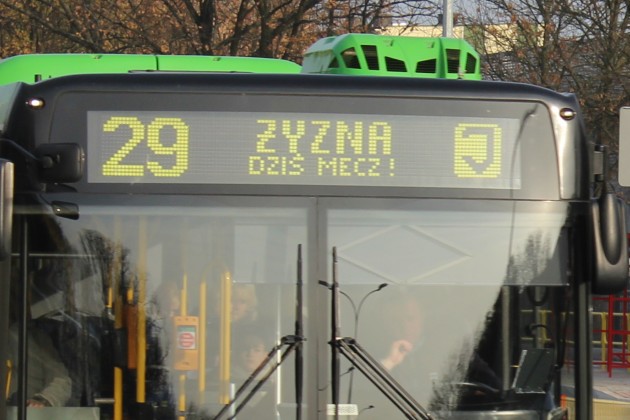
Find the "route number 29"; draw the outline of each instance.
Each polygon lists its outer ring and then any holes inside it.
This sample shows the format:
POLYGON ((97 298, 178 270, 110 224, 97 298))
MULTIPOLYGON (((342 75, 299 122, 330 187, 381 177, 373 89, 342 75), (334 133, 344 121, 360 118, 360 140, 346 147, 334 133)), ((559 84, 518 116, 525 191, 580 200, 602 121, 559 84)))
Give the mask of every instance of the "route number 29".
POLYGON ((132 136, 102 165, 103 176, 129 176, 140 177, 145 175, 145 167, 156 177, 179 177, 188 170, 189 160, 189 127, 181 118, 155 118, 147 126, 136 117, 116 116, 106 121, 103 126, 103 132, 114 132, 123 127, 129 127, 132 136), (160 162, 148 159, 142 164, 132 164, 123 162, 143 141, 150 151, 157 156, 174 156, 174 163, 169 167, 164 167, 160 162), (173 130, 175 134, 175 141, 169 145, 164 145, 161 141, 162 131, 165 129, 173 130))

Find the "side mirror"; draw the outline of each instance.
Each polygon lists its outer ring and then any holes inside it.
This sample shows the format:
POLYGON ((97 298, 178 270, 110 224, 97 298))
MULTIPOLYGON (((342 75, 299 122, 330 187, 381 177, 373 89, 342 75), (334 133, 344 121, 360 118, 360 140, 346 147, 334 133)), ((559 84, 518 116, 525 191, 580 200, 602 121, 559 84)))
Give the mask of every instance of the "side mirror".
POLYGON ((44 183, 70 183, 79 181, 83 176, 85 157, 83 150, 78 144, 72 143, 52 143, 39 145, 34 153, 39 163, 38 172, 38 179, 44 183))
POLYGON ((626 234, 625 207, 619 198, 610 193, 604 193, 598 200, 594 200, 591 204, 591 222, 593 250, 593 273, 592 292, 598 294, 616 294, 626 289, 628 285, 629 266, 628 255, 628 248, 626 234))
POLYGON ((10 257, 11 253, 12 237, 12 222, 13 208, 14 186, 14 168, 13 163, 7 160, 0 159, 0 261, 3 261, 10 257))

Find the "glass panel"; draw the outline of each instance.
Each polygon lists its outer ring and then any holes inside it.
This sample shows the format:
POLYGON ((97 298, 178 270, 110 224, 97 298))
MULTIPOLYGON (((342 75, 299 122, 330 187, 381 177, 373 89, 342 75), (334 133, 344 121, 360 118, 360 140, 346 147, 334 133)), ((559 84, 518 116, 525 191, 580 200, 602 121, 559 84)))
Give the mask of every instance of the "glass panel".
MULTIPOLYGON (((419 404, 439 415, 456 411, 514 411, 523 419, 553 407, 559 394, 552 385, 559 382, 559 371, 551 372, 551 364, 561 365, 568 316, 566 236, 567 203, 454 200, 247 197, 56 195, 55 200, 74 201, 80 209, 78 221, 51 216, 46 205, 37 210, 22 208, 16 226, 27 226, 29 304, 28 399, 52 382, 62 393, 42 393, 46 404, 81 408, 77 418, 114 418, 117 410, 129 418, 150 418, 177 414, 214 417, 273 347, 281 351, 270 358, 278 362, 295 330, 297 246, 303 244, 305 337, 304 411, 318 419, 331 401, 329 290, 319 285, 321 279, 331 285, 333 272, 338 273, 341 335, 352 337, 375 359, 374 368, 384 367, 419 404), (534 371, 534 382, 523 381, 522 369, 534 371), (338 262, 332 271, 332 248, 337 250, 338 262), (46 372, 51 367, 51 377, 37 377, 34 372, 46 372)), ((291 354, 238 415, 241 419, 295 418, 296 371, 291 354)), ((400 418, 400 413, 344 355, 340 368, 339 402, 361 413, 361 418, 400 418)), ((12 309, 14 327, 18 324, 21 280, 20 261, 14 261, 12 309)), ((18 337, 16 332, 11 343, 14 372, 11 401, 19 379, 18 337)))
MULTIPOLYGON (((124 416, 131 418, 159 418, 159 412, 174 414, 178 401, 180 409, 191 414, 214 415, 278 344, 279 351, 269 362, 265 374, 289 347, 281 339, 294 333, 298 244, 307 252, 306 223, 309 203, 305 200, 212 199, 188 197, 161 197, 69 196, 80 208, 80 219, 72 220, 42 216, 28 216, 30 257, 28 264, 32 295, 29 318, 29 360, 28 400, 40 396, 47 405, 95 407, 86 414, 110 419, 116 408, 110 403, 118 388, 122 394, 124 416)), ((275 412, 277 402, 295 402, 293 357, 266 382, 238 418, 271 418, 261 413, 275 412)), ((10 348, 17 367, 17 334, 10 348)), ((17 389, 17 375, 13 376, 11 395, 17 389)), ((305 258, 303 272, 309 268, 305 258)))
POLYGON ((373 70, 379 70, 378 53, 377 47, 374 45, 362 45, 361 48, 366 60, 368 67, 368 69, 373 70))
POLYGON ((500 286, 504 284, 524 285, 529 284, 564 285, 566 273, 561 268, 561 231, 567 215, 566 204, 555 202, 531 203, 496 201, 419 200, 365 201, 357 200, 347 207, 330 210, 328 214, 329 244, 337 247, 340 257, 340 268, 344 273, 344 284, 379 284, 383 282, 401 285, 424 284, 451 285, 479 285, 500 286))
POLYGON ((351 68, 360 69, 361 67, 357 54, 354 48, 349 48, 342 52, 342 57, 345 64, 347 68, 351 68))
MULTIPOLYGON (((538 365, 543 377, 539 394, 517 395, 515 383, 522 351, 526 349, 558 349, 562 345, 562 330, 556 321, 564 307, 566 276, 566 240, 563 230, 568 211, 566 203, 552 202, 537 203, 458 200, 332 200, 325 215, 319 215, 327 224, 327 237, 323 246, 329 254, 328 265, 332 264, 329 249, 337 248, 341 336, 353 337, 373 357, 425 408, 438 413, 465 410, 522 410, 520 418, 528 418, 529 412, 551 407, 551 368, 556 352, 543 352, 544 361, 538 365)), ((362 418, 397 418, 401 413, 344 357, 341 366, 341 403, 356 404, 362 418)))

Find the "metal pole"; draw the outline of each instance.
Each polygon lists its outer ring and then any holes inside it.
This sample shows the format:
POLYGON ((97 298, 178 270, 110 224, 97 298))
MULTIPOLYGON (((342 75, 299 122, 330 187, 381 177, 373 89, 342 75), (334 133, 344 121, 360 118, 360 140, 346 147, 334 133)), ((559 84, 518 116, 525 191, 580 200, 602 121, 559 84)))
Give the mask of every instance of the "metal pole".
POLYGON ((331 368, 332 402, 335 410, 334 415, 335 420, 339 420, 339 396, 340 376, 339 372, 340 364, 339 349, 338 351, 337 341, 340 337, 339 325, 338 298, 338 292, 339 288, 337 276, 337 252, 336 247, 333 247, 332 252, 333 263, 332 270, 332 279, 331 328, 332 335, 331 338, 332 353, 331 368))
MULTIPOLYGON (((301 340, 303 337, 303 297, 302 256, 302 245, 298 244, 297 267, 296 305, 295 324, 295 332, 296 340, 301 340)), ((301 420, 302 418, 303 375, 303 357, 302 342, 298 341, 295 348, 295 374, 296 420, 301 420)))
POLYGON ((136 403, 146 404, 146 353, 147 349, 146 320, 146 295, 147 273, 147 247, 148 223, 145 217, 141 217, 139 223, 139 237, 137 287, 137 345, 136 349, 137 353, 136 382, 136 403))
POLYGON ((453 36, 453 19, 452 0, 443 0, 443 17, 442 21, 443 31, 443 37, 450 38, 453 36))
POLYGON ((22 229, 21 233, 20 272, 21 273, 18 287, 21 293, 21 302, 15 302, 21 309, 21 313, 16 311, 19 315, 18 322, 18 363, 17 378, 18 382, 17 389, 18 405, 17 418, 21 420, 25 420, 27 416, 26 409, 27 398, 28 366, 28 324, 30 309, 30 300, 29 295, 30 291, 28 263, 29 261, 29 226, 27 217, 24 215, 21 221, 22 229))
MULTIPOLYGON (((110 270, 113 300, 112 302, 114 315, 114 328, 117 333, 122 331, 125 326, 124 313, 124 303, 121 289, 123 285, 122 281, 123 277, 122 230, 122 223, 119 217, 114 218, 114 252, 110 270)), ((114 368, 114 409, 113 416, 114 420, 123 420, 123 394, 124 374, 121 366, 117 365, 114 368)))

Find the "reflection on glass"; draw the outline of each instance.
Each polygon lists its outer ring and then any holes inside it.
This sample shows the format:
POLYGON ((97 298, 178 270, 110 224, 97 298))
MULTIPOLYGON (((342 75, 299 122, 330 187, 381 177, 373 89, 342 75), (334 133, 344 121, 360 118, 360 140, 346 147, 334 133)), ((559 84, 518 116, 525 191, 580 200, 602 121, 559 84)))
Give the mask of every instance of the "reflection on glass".
MULTIPOLYGON (((96 202, 80 203, 81 215, 79 220, 35 218, 31 222, 37 229, 30 239, 30 271, 40 271, 44 265, 56 265, 47 279, 33 282, 36 293, 29 309, 33 319, 29 327, 35 333, 41 327, 52 342, 47 347, 61 354, 59 366, 68 372, 67 395, 50 401, 56 405, 93 407, 100 418, 116 418, 118 410, 130 417, 174 416, 179 410, 192 414, 212 415, 233 396, 234 390, 243 383, 282 337, 294 332, 297 246, 306 243, 305 209, 292 207, 228 206, 222 203, 214 204, 203 199, 178 206, 167 203, 143 203, 142 198, 119 206, 116 199, 105 204, 96 202), (120 395, 114 404, 109 403, 115 395, 120 395)), ((241 417, 275 411, 278 400, 292 401, 295 397, 282 381, 293 383, 293 367, 287 364, 280 369, 250 403, 252 411, 243 411, 241 417)), ((39 340, 29 339, 30 352, 39 350, 39 340)), ((29 376, 29 386, 36 386, 37 378, 29 376)), ((33 355, 30 366, 39 367, 33 355)), ((12 350, 17 351, 17 343, 11 343, 12 350)))
MULTIPOLYGON (((330 315, 327 290, 318 284, 331 284, 331 248, 337 248, 341 335, 352 335, 420 405, 435 413, 477 409, 543 411, 558 404, 549 394, 555 379, 545 366, 554 366, 565 350, 566 314, 566 204, 558 203, 450 200, 341 199, 272 199, 256 197, 211 198, 205 197, 84 197, 79 220, 34 216, 29 218, 29 331, 45 334, 67 373, 68 395, 57 398, 53 404, 82 408, 93 418, 114 419, 185 415, 211 417, 222 409, 274 348, 295 330, 297 248, 304 245, 305 341, 304 413, 330 402, 330 315), (541 382, 521 385, 543 390, 526 398, 515 390, 520 366, 537 353, 545 363, 530 365, 541 382)), ((242 419, 296 418, 295 363, 283 363, 239 414, 242 419)), ((359 372, 343 359, 340 369, 341 402, 354 405, 364 418, 398 418, 398 410, 359 372)), ((35 352, 39 340, 31 338, 28 351, 35 352)), ((21 275, 17 268, 12 281, 17 285, 21 275)))
MULTIPOLYGON (((536 403, 508 400, 522 349, 537 347, 559 348, 562 344, 558 338, 562 333, 550 321, 558 307, 554 307, 566 282, 562 249, 565 245, 562 230, 567 210, 564 204, 535 203, 429 201, 419 202, 401 201, 395 206, 361 210, 332 206, 328 213, 328 244, 338 248, 340 292, 350 299, 341 298, 341 336, 354 334, 361 345, 424 407, 443 414, 453 410, 530 408, 542 409, 547 397, 544 393, 536 403), (389 286, 372 296, 358 318, 356 303, 382 283, 389 286), (548 315, 545 339, 540 339, 540 332, 523 332, 523 326, 543 323, 541 318, 548 315), (546 298, 539 301, 529 298, 546 289, 546 298), (357 338, 357 323, 362 326, 357 338)), ((357 404, 362 418, 384 418, 396 412, 392 405, 362 374, 342 375, 342 390, 348 389, 348 402, 357 404)), ((340 371, 353 373, 350 363, 344 361, 340 371)), ((551 391, 550 369, 545 376, 546 391, 551 391)))

